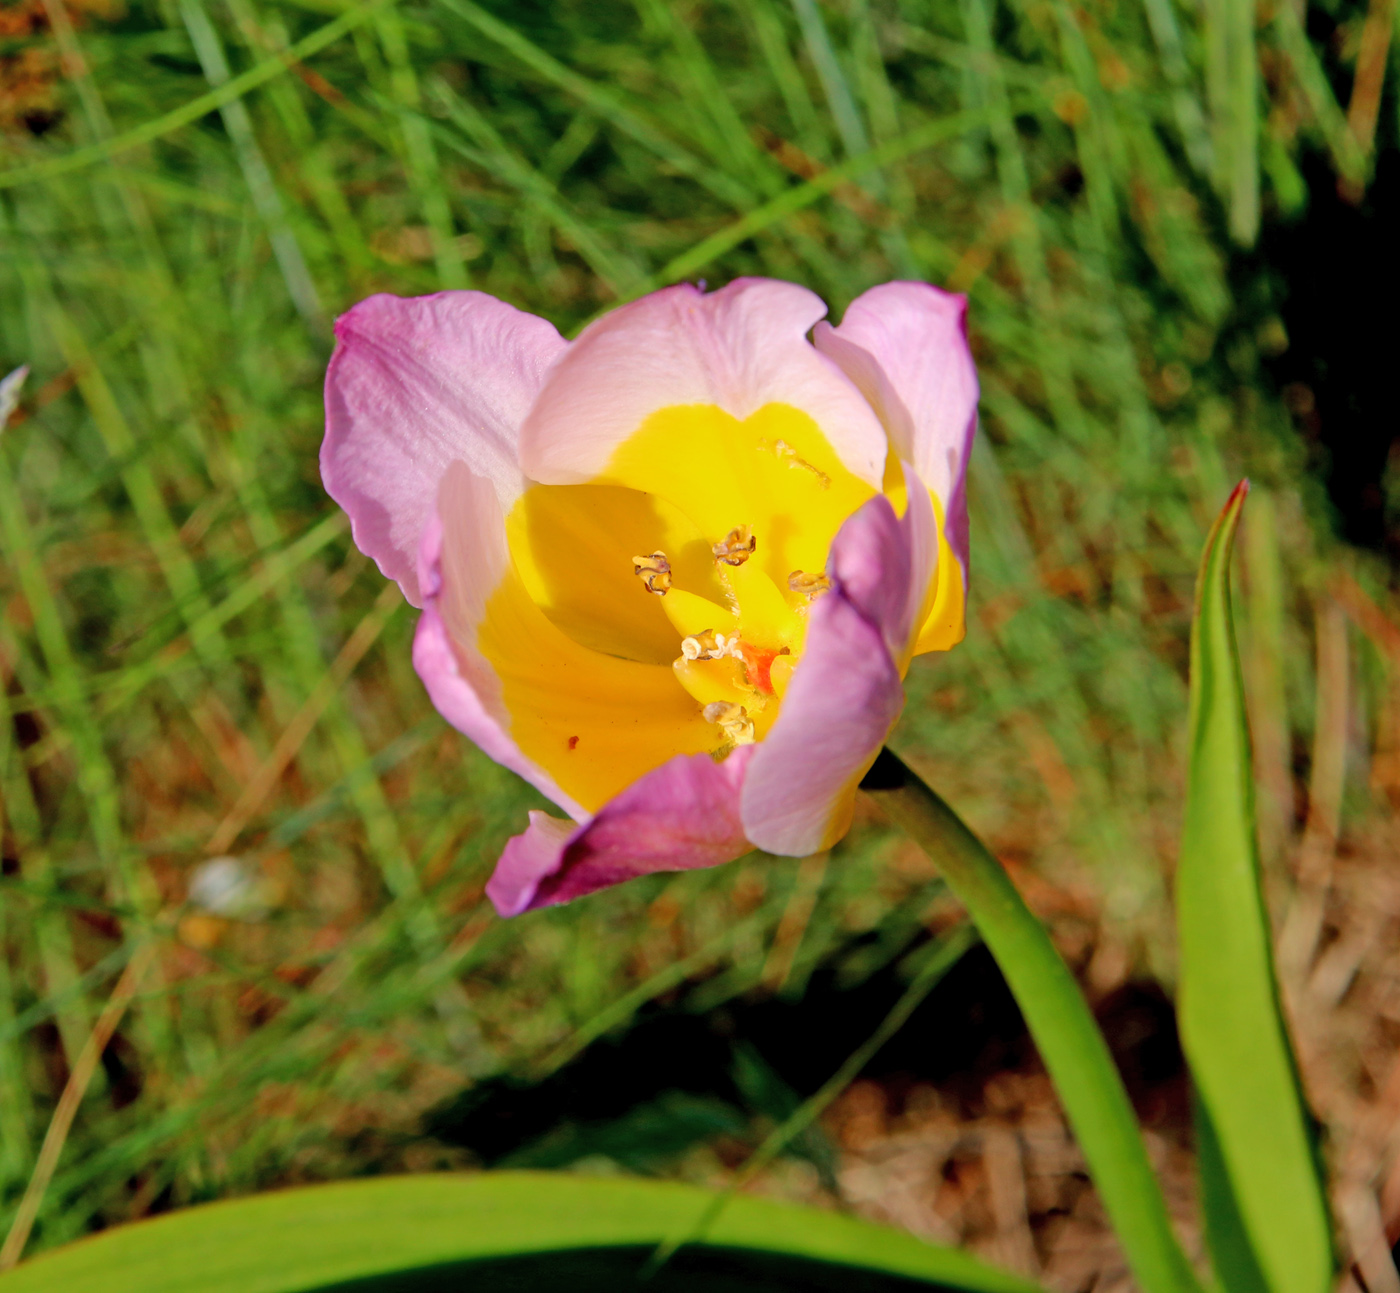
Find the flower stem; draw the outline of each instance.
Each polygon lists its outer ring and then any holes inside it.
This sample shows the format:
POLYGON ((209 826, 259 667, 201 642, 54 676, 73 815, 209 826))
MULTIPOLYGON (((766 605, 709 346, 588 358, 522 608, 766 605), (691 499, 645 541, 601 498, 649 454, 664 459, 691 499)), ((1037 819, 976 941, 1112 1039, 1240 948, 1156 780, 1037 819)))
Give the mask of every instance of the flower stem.
POLYGON ((1200 1293, 1201 1287, 1173 1231, 1131 1104, 1103 1037, 1072 974, 995 857, 954 811, 889 749, 883 750, 862 784, 893 821, 909 834, 939 867, 949 887, 964 905, 1006 978, 1059 1095, 1099 1193, 1138 1281, 1147 1293, 1200 1293))

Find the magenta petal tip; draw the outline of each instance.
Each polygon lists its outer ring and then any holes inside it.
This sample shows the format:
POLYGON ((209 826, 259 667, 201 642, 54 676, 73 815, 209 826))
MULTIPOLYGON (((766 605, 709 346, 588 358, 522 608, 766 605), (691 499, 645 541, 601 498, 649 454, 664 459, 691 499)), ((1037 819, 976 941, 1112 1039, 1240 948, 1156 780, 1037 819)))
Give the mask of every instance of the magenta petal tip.
POLYGON ((532 811, 528 831, 509 840, 485 891, 502 917, 512 916, 535 908, 559 904, 618 883, 650 873, 704 868, 729 862, 751 850, 740 821, 740 790, 754 747, 742 747, 719 763, 706 754, 678 755, 617 794, 589 823, 579 826, 532 811))

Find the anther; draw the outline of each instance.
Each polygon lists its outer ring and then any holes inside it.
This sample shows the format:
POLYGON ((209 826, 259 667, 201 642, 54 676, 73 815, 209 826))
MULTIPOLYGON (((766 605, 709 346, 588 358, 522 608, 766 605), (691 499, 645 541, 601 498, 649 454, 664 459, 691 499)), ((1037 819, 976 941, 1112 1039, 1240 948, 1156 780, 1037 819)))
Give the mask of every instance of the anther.
POLYGON ((755 744, 754 722, 749 717, 744 706, 731 702, 715 701, 704 706, 702 713, 705 720, 718 725, 729 740, 736 746, 755 744))
POLYGON ((723 635, 707 629, 698 634, 683 638, 681 645, 682 654, 686 660, 718 659, 737 654, 738 634, 723 635))
POLYGON ((745 524, 732 528, 723 542, 712 545, 712 551, 717 561, 735 567, 743 565, 756 549, 756 539, 749 525, 745 524))
POLYGON ((807 573, 796 569, 788 575, 788 586, 791 591, 802 594, 811 600, 829 591, 830 587, 830 579, 825 573, 807 573))
POLYGON ((672 581, 671 566, 664 552, 658 551, 646 556, 633 556, 634 574, 641 578, 649 592, 662 596, 670 589, 672 581))

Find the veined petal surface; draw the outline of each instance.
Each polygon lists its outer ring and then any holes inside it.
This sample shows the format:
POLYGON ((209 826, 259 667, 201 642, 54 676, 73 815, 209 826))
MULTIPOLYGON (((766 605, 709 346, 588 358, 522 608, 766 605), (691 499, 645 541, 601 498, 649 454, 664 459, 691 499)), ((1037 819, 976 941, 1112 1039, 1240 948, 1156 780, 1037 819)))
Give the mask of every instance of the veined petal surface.
POLYGON ((619 446, 659 410, 692 405, 713 406, 741 422, 770 404, 787 405, 806 415, 826 435, 845 469, 876 489, 882 480, 887 445, 884 431, 869 404, 836 364, 816 351, 805 336, 827 310, 818 296, 798 285, 763 279, 740 279, 709 295, 689 283, 664 289, 615 310, 585 329, 550 375, 521 431, 521 465, 530 479, 549 484, 581 484, 599 477, 619 446))
POLYGON ((966 298, 920 282, 889 282, 866 291, 849 305, 839 327, 820 322, 814 331, 815 348, 831 357, 853 381, 879 415, 896 453, 911 464, 942 504, 951 541, 961 560, 966 561, 966 505, 962 486, 975 427, 979 387, 966 333, 966 298))
POLYGON ((366 298, 336 322, 337 346, 328 370, 325 389, 327 424, 320 460, 324 487, 349 515, 356 545, 398 582, 411 604, 422 605, 415 562, 423 527, 436 502, 437 484, 450 461, 461 460, 493 485, 505 510, 524 487, 518 456, 518 431, 550 368, 568 347, 552 324, 478 291, 451 291, 411 300, 383 294, 366 298))
POLYGON ((892 282, 870 289, 850 304, 838 328, 822 322, 814 330, 814 345, 842 368, 878 413, 895 453, 910 463, 938 501, 943 542, 956 558, 961 578, 955 582, 951 563, 947 563, 917 650, 945 649, 962 638, 968 563, 968 529, 965 477, 977 421, 978 381, 966 334, 966 298, 920 282, 892 282))
POLYGON ((478 631, 489 599, 507 576, 510 563, 500 505, 493 484, 459 463, 445 474, 441 490, 447 497, 453 551, 447 555, 448 529, 435 508, 424 525, 417 574, 426 601, 415 635, 412 661, 435 707, 450 723, 480 747, 489 757, 516 773, 579 821, 587 817, 586 811, 559 787, 552 776, 522 751, 510 734, 511 721, 504 702, 502 680, 478 647, 478 631))

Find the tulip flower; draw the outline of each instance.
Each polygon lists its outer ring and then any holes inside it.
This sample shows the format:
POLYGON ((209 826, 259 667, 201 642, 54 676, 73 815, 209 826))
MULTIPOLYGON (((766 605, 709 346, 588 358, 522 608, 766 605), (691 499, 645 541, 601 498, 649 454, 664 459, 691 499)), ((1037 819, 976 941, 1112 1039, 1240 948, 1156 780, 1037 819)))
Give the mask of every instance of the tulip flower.
POLYGON ((968 558, 964 475, 976 418, 977 382, 964 331, 965 300, 922 283, 892 282, 865 292, 832 328, 816 295, 791 283, 744 278, 710 294, 688 284, 665 289, 608 313, 567 343, 550 324, 482 293, 457 291, 417 299, 371 296, 341 318, 326 384, 327 430, 320 461, 325 487, 350 516, 355 541, 421 610, 413 662, 439 712, 490 756, 531 783, 568 817, 532 811, 528 829, 508 842, 486 891, 502 916, 563 902, 642 874, 719 865, 753 849, 799 856, 833 845, 849 828, 856 789, 901 711, 910 658, 962 639, 968 558))

